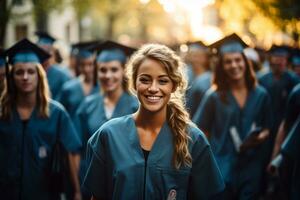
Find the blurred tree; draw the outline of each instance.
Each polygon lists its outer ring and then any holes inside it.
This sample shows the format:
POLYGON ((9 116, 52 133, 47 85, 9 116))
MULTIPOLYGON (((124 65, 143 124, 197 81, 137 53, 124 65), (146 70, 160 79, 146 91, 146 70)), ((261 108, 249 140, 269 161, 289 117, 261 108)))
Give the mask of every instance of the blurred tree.
POLYGON ((77 19, 79 26, 79 40, 82 40, 83 36, 83 30, 82 21, 87 14, 88 16, 90 10, 93 9, 93 5, 97 2, 96 1, 100 3, 101 2, 104 0, 71 0, 71 4, 75 10, 77 19))
POLYGON ((254 0, 254 2, 266 16, 267 16, 277 25, 284 30, 288 32, 292 35, 295 42, 299 42, 300 23, 299 25, 300 13, 300 7, 299 0, 268 0, 262 1, 258 0, 254 0))
POLYGON ((47 31, 48 23, 48 16, 50 12, 51 11, 55 9, 62 9, 65 4, 64 5, 64 1, 60 0, 32 0, 33 8, 34 19, 35 21, 37 30, 43 31, 47 31))
POLYGON ((115 26, 118 20, 125 17, 129 14, 128 10, 133 11, 131 10, 135 8, 135 0, 103 0, 99 1, 95 1, 94 5, 94 9, 95 9, 103 14, 104 14, 106 22, 106 30, 105 35, 104 37, 108 39, 116 39, 116 28, 115 26))
POLYGON ((0 46, 3 47, 4 45, 4 40, 6 32, 7 25, 10 17, 11 12, 14 2, 15 1, 1 0, 0 3, 0 46))
POLYGON ((94 14, 93 19, 99 23, 101 23, 105 30, 103 38, 112 39, 117 39, 121 35, 127 35, 134 36, 135 40, 146 41, 149 39, 150 30, 149 29, 156 24, 158 25, 164 22, 165 13, 162 8, 160 4, 155 0, 102 0, 98 1, 94 1, 92 9, 94 9, 93 14, 94 14))
MULTIPOLYGON (((274 43, 281 43, 284 29, 278 25, 283 20, 273 20, 270 15, 269 17, 266 13, 263 8, 257 5, 255 1, 247 1, 225 0, 218 0, 219 13, 222 20, 222 28, 226 34, 233 32, 237 32, 238 34, 250 36, 251 41, 264 47, 270 47, 274 43)), ((261 2, 261 6, 263 6, 265 1, 261 2)))

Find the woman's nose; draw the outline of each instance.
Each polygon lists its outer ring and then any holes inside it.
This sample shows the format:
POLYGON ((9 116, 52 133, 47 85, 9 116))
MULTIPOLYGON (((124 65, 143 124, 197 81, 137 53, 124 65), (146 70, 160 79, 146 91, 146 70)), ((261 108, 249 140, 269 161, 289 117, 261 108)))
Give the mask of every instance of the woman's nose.
POLYGON ((24 72, 23 77, 23 79, 28 79, 28 73, 26 72, 24 72))
POLYGON ((153 81, 148 89, 150 92, 157 92, 159 90, 158 87, 157 82, 155 81, 153 81))

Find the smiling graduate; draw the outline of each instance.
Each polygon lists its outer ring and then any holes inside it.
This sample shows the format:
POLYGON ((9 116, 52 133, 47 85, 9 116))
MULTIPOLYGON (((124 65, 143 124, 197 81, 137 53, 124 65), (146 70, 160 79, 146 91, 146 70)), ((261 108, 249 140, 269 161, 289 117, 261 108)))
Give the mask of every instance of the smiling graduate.
POLYGON ((211 48, 216 48, 219 56, 219 62, 213 75, 212 86, 206 93, 192 120, 203 130, 209 139, 212 149, 225 181, 226 186, 225 199, 257 199, 260 189, 261 176, 263 171, 263 163, 264 157, 260 151, 263 147, 265 142, 268 138, 271 126, 271 122, 270 99, 265 89, 258 85, 253 70, 249 65, 243 51, 246 45, 237 34, 231 34, 211 45, 211 48), (256 130, 262 130, 254 135, 255 129, 256 130))
POLYGON ((103 125, 90 139, 88 143, 89 166, 83 186, 92 193, 94 199, 181 199, 214 199, 224 188, 222 177, 212 154, 210 147, 203 133, 190 122, 188 114, 183 105, 186 83, 183 76, 181 59, 175 53, 166 46, 155 44, 146 44, 140 48, 132 58, 128 65, 131 88, 137 95, 140 105, 136 113, 111 120, 103 125))

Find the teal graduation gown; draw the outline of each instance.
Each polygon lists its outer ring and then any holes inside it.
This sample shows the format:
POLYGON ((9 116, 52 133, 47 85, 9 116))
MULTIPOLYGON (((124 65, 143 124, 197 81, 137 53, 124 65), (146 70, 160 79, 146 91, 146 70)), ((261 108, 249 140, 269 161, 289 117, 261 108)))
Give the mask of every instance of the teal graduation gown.
POLYGON ((57 65, 51 65, 47 70, 47 76, 50 92, 51 90, 51 95, 52 99, 57 100, 58 100, 59 94, 61 90, 64 83, 71 79, 71 76, 61 67, 57 65))
POLYGON ((96 198, 103 199, 147 199, 151 200, 172 199, 209 199, 224 190, 223 180, 211 151, 210 147, 202 132, 195 127, 191 126, 187 129, 191 139, 188 148, 193 160, 191 167, 182 167, 177 171, 173 166, 172 160, 174 147, 173 142, 173 135, 167 123, 165 122, 158 135, 148 156, 147 164, 145 167, 145 159, 139 141, 136 125, 132 115, 129 115, 111 120, 103 125, 91 138, 88 143, 89 163, 89 167, 84 182, 83 187, 90 191, 96 198))
POLYGON ((286 125, 287 132, 289 132, 289 131, 297 119, 297 118, 300 113, 300 83, 296 85, 290 93, 288 97, 286 108, 286 110, 284 118, 286 125))
POLYGON ((286 70, 281 76, 280 79, 275 79, 274 75, 272 71, 268 71, 259 75, 258 78, 260 85, 264 87, 268 92, 271 98, 271 108, 273 113, 274 119, 274 124, 273 131, 275 135, 279 126, 284 116, 285 111, 285 107, 287 100, 289 94, 295 85, 299 83, 300 81, 299 77, 294 73, 291 71, 286 70))
POLYGON ((67 113, 62 106, 58 102, 52 101, 50 103, 50 118, 43 118, 39 117, 36 108, 33 112, 28 122, 26 123, 22 122, 18 113, 15 109, 11 120, 0 120, 0 191, 1 199, 8 199, 17 200, 22 199, 27 200, 52 200, 53 197, 48 184, 49 180, 47 173, 49 170, 51 157, 56 139, 57 138, 68 152, 79 152, 81 145, 80 141, 75 132, 74 127, 67 113))
POLYGON ((200 104, 203 97, 206 91, 210 88, 211 84, 211 79, 212 73, 209 71, 208 71, 195 78, 195 79, 193 83, 189 89, 188 95, 186 101, 186 106, 188 111, 189 111, 191 119, 193 117, 197 109, 200 104))
MULTIPOLYGON (((99 92, 95 94, 87 97, 78 109, 76 116, 75 123, 76 128, 83 145, 81 153, 80 180, 82 181, 87 168, 87 164, 85 159, 86 151, 86 147, 88 139, 97 131, 102 124, 109 120, 105 115, 104 100, 102 94, 101 96, 99 92)), ((137 111, 139 105, 137 99, 133 96, 126 92, 123 92, 114 110, 111 118, 114 118, 122 116, 133 113, 137 111)))
MULTIPOLYGON (((81 81, 77 78, 66 82, 63 86, 58 98, 58 100, 65 108, 68 112, 72 120, 74 120, 76 113, 77 110, 79 106, 83 101, 86 97, 83 90, 81 81)), ((95 94, 96 93, 100 91, 98 84, 96 84, 91 90, 89 95, 95 94)))
POLYGON ((294 163, 292 175, 291 190, 290 197, 292 200, 296 200, 300 199, 300 116, 299 114, 298 118, 294 124, 294 125, 289 133, 282 146, 282 155, 287 156, 294 161, 294 163))
POLYGON ((226 91, 227 103, 223 102, 220 97, 220 93, 212 88, 207 91, 200 106, 199 107, 193 118, 194 123, 202 130, 208 131, 210 135, 209 140, 214 154, 223 176, 226 183, 234 188, 238 188, 243 185, 250 188, 250 192, 247 194, 251 195, 258 192, 263 165, 264 156, 261 153, 262 145, 254 149, 249 150, 243 154, 238 153, 234 145, 234 142, 229 129, 236 128, 239 137, 242 141, 249 136, 250 131, 255 127, 260 127, 264 129, 270 129, 272 125, 271 118, 271 112, 269 96, 263 87, 258 86, 249 92, 244 108, 240 108, 231 92, 226 91))

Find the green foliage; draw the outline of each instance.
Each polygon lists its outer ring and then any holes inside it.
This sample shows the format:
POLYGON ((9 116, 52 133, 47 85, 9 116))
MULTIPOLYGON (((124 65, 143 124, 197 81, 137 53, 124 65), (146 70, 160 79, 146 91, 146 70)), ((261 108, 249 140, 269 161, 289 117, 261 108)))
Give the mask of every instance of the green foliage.
POLYGON ((89 11, 90 10, 91 10, 96 2, 102 2, 106 0, 97 0, 99 1, 95 0, 71 0, 71 4, 75 10, 76 14, 78 19, 80 19, 86 15, 89 11))
POLYGON ((300 19, 300 5, 298 0, 265 0, 267 1, 254 0, 255 4, 260 8, 261 8, 261 11, 267 15, 275 20, 287 20, 300 19))
POLYGON ((299 34, 300 30, 299 26, 300 12, 300 5, 298 0, 268 0, 264 1, 254 0, 255 3, 265 15, 269 17, 274 23, 291 34, 296 43, 299 39, 299 34))

